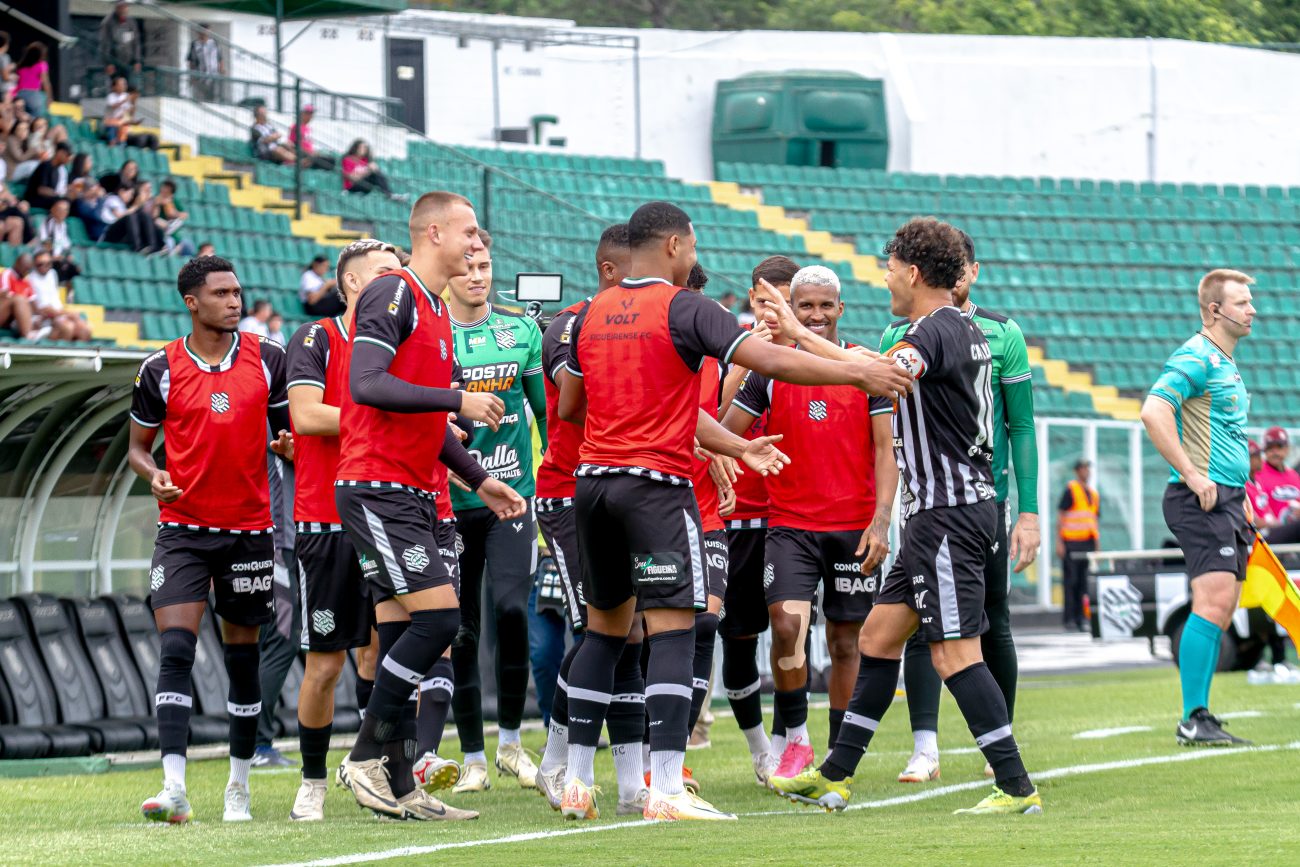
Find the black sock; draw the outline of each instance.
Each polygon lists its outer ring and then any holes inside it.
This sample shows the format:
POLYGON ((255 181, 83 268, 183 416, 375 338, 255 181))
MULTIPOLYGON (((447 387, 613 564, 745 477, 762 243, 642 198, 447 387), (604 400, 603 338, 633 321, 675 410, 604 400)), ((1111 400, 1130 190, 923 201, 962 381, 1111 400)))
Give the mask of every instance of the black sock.
POLYGON ((237 759, 251 759, 256 745, 258 721, 262 708, 260 675, 259 671, 260 649, 258 643, 246 644, 226 644, 224 648, 224 659, 229 681, 228 701, 230 756, 237 759))
POLYGON ((427 752, 437 752, 442 739, 454 691, 451 659, 440 657, 421 684, 417 723, 417 752, 420 756, 427 752))
POLYGON ((650 656, 646 682, 646 706, 650 718, 649 740, 651 752, 684 752, 689 736, 688 718, 690 714, 692 670, 695 642, 692 628, 662 632, 649 637, 650 656))
POLYGON ((379 758, 383 753, 382 744, 399 736, 399 724, 413 692, 424 674, 449 646, 459 626, 459 611, 455 609, 435 609, 412 612, 409 626, 388 652, 378 661, 375 684, 367 709, 367 713, 352 751, 353 760, 360 761, 379 758))
POLYGON ((719 618, 717 614, 705 611, 695 614, 694 657, 692 667, 692 695, 687 729, 693 729, 697 722, 708 697, 719 618))
POLYGON ((615 670, 626 641, 625 637, 602 634, 589 629, 570 667, 568 682, 568 711, 569 723, 568 740, 571 745, 596 747, 612 695, 615 670))
POLYGON ((566 653, 560 665, 551 710, 551 718, 553 723, 567 727, 569 719, 567 683, 573 661, 582 643, 577 641, 566 653))
POLYGON ((838 740, 839 734, 846 711, 841 709, 830 708, 829 713, 829 722, 828 751, 833 750, 835 745, 838 740))
POLYGON ((897 684, 900 660, 883 659, 862 655, 854 691, 842 723, 837 743, 819 770, 830 780, 841 780, 852 776, 861 760, 880 721, 892 702, 897 684))
POLYGON ((642 743, 645 726, 645 684, 640 665, 642 642, 628 642, 624 647, 615 668, 612 697, 607 712, 606 719, 611 745, 642 743))
POLYGON ((451 661, 453 666, 455 688, 452 698, 452 710, 462 751, 467 753, 484 751, 481 674, 479 668, 479 648, 478 633, 461 624, 452 647, 451 661))
POLYGON ((806 686, 802 685, 794 689, 785 691, 779 690, 775 692, 775 704, 779 711, 786 730, 806 724, 808 712, 808 694, 806 686))
POLYGON ((722 672, 723 685, 738 726, 743 731, 762 725, 761 681, 757 663, 758 637, 730 638, 724 637, 722 672))
POLYGON ((303 780, 324 781, 327 777, 326 764, 333 724, 327 722, 325 726, 317 728, 304 725, 299 721, 299 737, 302 760, 302 776, 303 780))
POLYGON ((374 683, 373 679, 366 679, 358 675, 356 679, 356 684, 355 691, 358 709, 363 718, 371 695, 373 691, 374 683))
POLYGON ((162 631, 160 638, 160 662, 155 701, 158 724, 161 754, 185 755, 189 736, 189 723, 193 708, 192 689, 192 676, 197 644, 197 634, 184 629, 172 628, 162 631))
POLYGON ((389 757, 388 766, 391 790, 395 796, 400 798, 412 791, 416 787, 413 775, 414 762, 417 757, 417 701, 413 690, 411 698, 401 712, 394 739, 384 744, 383 748, 384 754, 389 757))
POLYGON ((903 666, 904 683, 911 727, 912 731, 937 731, 942 682, 933 665, 929 644, 913 635, 906 644, 903 666))
POLYGON ((981 661, 949 677, 945 683, 960 708, 979 747, 993 769, 999 788, 1008 794, 1019 797, 1028 796, 1033 789, 1011 729, 1003 696, 986 664, 981 661))

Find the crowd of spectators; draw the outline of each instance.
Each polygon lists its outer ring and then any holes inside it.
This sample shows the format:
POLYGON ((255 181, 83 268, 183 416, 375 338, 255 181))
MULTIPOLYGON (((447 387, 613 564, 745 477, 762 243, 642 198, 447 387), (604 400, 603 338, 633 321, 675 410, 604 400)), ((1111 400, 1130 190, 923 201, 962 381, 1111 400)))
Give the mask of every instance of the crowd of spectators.
POLYGON ((315 144, 310 126, 315 114, 315 106, 308 104, 302 107, 297 123, 291 125, 287 134, 279 130, 269 118, 266 107, 260 104, 254 108, 254 119, 249 131, 251 149, 257 159, 284 165, 294 165, 297 160, 306 169, 340 172, 342 189, 350 193, 363 194, 378 192, 387 197, 402 201, 404 197, 392 193, 388 179, 373 158, 369 142, 359 138, 353 141, 341 158, 320 149, 315 144))

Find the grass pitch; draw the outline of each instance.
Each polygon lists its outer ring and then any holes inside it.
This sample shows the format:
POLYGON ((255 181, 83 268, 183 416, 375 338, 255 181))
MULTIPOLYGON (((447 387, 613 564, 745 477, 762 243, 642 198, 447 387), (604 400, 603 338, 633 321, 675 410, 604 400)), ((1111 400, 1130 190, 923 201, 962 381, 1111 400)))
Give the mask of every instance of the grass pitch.
MULTIPOLYGON (((974 804, 986 792, 980 757, 950 697, 941 710, 942 780, 922 786, 895 783, 911 747, 905 703, 897 700, 859 770, 850 812, 832 815, 788 803, 754 784, 744 743, 730 717, 720 717, 712 729, 712 748, 687 755, 708 799, 741 815, 740 822, 657 825, 613 817, 617 789, 608 752, 598 754, 597 776, 604 789, 601 820, 579 825, 564 822, 538 795, 495 777, 492 791, 475 796, 449 796, 450 802, 483 811, 479 821, 463 823, 382 822, 357 809, 348 792, 330 786, 325 823, 303 826, 286 820, 298 782, 298 772, 253 772, 253 823, 225 826, 220 820, 226 761, 192 762, 188 786, 197 821, 178 828, 145 823, 138 804, 161 787, 159 769, 120 771, 104 775, 0 781, 0 857, 6 863, 152 864, 423 863, 468 860, 478 864, 856 864, 878 861, 942 864, 1145 864, 1194 861, 1200 864, 1300 863, 1300 830, 1294 820, 1300 795, 1300 686, 1248 686, 1241 672, 1217 677, 1214 690, 1215 711, 1230 716, 1230 731, 1256 741, 1253 749, 1193 750, 1175 745, 1178 699, 1176 674, 1170 667, 1132 671, 1026 678, 1021 686, 1015 731, 1045 801, 1045 814, 1037 817, 953 817, 952 810, 974 804)), ((824 751, 825 711, 812 712, 819 761, 824 751)), ((540 750, 541 733, 524 734, 528 747, 540 750)))

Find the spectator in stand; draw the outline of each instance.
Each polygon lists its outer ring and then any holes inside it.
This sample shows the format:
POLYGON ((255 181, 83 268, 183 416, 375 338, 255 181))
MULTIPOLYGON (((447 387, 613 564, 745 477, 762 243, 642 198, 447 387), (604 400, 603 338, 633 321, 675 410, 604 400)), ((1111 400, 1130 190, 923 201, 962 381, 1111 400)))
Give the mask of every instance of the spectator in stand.
POLYGON ((5 179, 12 182, 22 181, 30 177, 42 160, 50 158, 53 152, 52 148, 47 152, 33 143, 31 137, 30 122, 24 120, 14 121, 10 128, 4 144, 3 157, 6 171, 5 179))
POLYGON ((215 245, 211 242, 203 242, 198 245, 197 257, 213 256, 217 255, 215 245))
MULTIPOLYGON (((159 139, 154 133, 141 131, 133 133, 128 132, 125 138, 125 143, 129 146, 147 149, 155 151, 159 148, 159 139)), ((130 117, 129 124, 133 125, 142 123, 138 109, 140 94, 139 88, 132 84, 128 89, 127 95, 130 109, 129 113, 130 117)))
POLYGON ((53 268, 60 282, 69 283, 82 272, 74 260, 71 241, 67 223, 71 208, 70 202, 66 199, 60 199, 53 204, 48 215, 39 225, 37 233, 37 250, 47 252, 52 258, 53 268))
POLYGON ((283 136, 268 119, 266 105, 258 105, 254 110, 254 122, 250 129, 251 144, 255 155, 258 159, 283 164, 291 164, 297 156, 292 145, 286 144, 283 140, 283 136))
POLYGON ((26 202, 18 201, 6 186, 0 183, 0 232, 3 236, 3 242, 12 246, 17 246, 30 243, 34 236, 28 217, 28 207, 26 202))
POLYGON ((324 317, 342 315, 346 307, 336 291, 337 282, 335 278, 326 276, 329 266, 329 260, 324 255, 317 255, 301 274, 299 294, 305 314, 316 317, 324 317))
POLYGON ((16 80, 15 74, 16 68, 10 53, 11 47, 11 39, 9 33, 0 30, 0 94, 6 99, 15 86, 16 80))
POLYGON ((24 339, 37 340, 44 336, 35 328, 32 304, 33 290, 27 277, 32 267, 32 258, 24 253, 16 259, 12 267, 0 273, 0 329, 9 329, 24 339))
POLYGON ((264 337, 269 337, 270 332, 268 322, 274 312, 270 301, 263 299, 254 300, 250 314, 240 320, 238 327, 240 331, 252 332, 264 337))
POLYGON ((30 118, 30 126, 29 143, 43 152, 52 153, 55 146, 59 143, 68 141, 68 135, 66 127, 61 125, 51 126, 48 118, 42 117, 30 118))
MULTIPOLYGON (((73 212, 82 222, 90 239, 97 242, 102 239, 107 227, 100 217, 107 199, 107 192, 100 182, 92 178, 87 185, 81 187, 81 196, 71 200, 73 204, 73 212)), ((106 179, 113 178, 110 174, 106 179)))
POLYGON ((17 66, 16 96, 23 101, 28 113, 34 117, 47 115, 49 103, 53 100, 53 92, 48 73, 47 48, 43 43, 32 42, 27 47, 17 66))
POLYGON ((212 38, 210 28, 206 25, 201 25, 195 37, 190 44, 186 60, 188 69, 194 74, 191 79, 191 94, 196 101, 215 101, 219 95, 220 83, 217 78, 226 74, 224 59, 220 45, 212 38))
POLYGON ((1261 446, 1253 439, 1248 441, 1250 468, 1250 476, 1245 486, 1246 497, 1252 509, 1256 525, 1263 531, 1276 526, 1278 522, 1269 494, 1260 487, 1257 478, 1263 463, 1261 446))
POLYGON ((67 143, 60 143, 56 148, 51 158, 40 163, 30 176, 24 197, 31 207, 47 210, 59 199, 67 195, 69 174, 68 165, 71 160, 71 150, 67 143))
POLYGON ((53 340, 82 341, 91 339, 91 329, 79 315, 65 309, 59 290, 60 280, 54 268, 54 259, 50 253, 42 251, 34 255, 34 269, 28 278, 33 291, 32 304, 36 327, 49 329, 47 336, 53 340))
POLYGON ((1289 450, 1289 436, 1286 430, 1278 425, 1266 430, 1263 439, 1263 462, 1255 479, 1261 491, 1268 496, 1272 511, 1279 525, 1300 522, 1300 473, 1286 464, 1289 450))
POLYGON ((110 92, 106 98, 106 105, 103 119, 102 136, 109 144, 126 145, 130 125, 134 122, 133 112, 134 106, 127 91, 128 81, 124 75, 119 74, 113 78, 110 92))
POLYGON ((139 166, 138 162, 132 159, 128 159, 122 164, 117 173, 120 189, 131 189, 137 186, 140 182, 139 175, 139 166))
POLYGON ((193 256, 195 252, 194 243, 185 239, 179 239, 175 236, 183 227, 189 215, 175 200, 176 184, 175 179, 167 178, 160 184, 160 191, 147 206, 157 226, 163 237, 165 249, 172 255, 182 255, 188 258, 193 256))
POLYGON ((287 346, 287 337, 284 332, 284 318, 282 314, 273 311, 266 323, 268 337, 282 346, 287 346))
POLYGON ((315 145, 310 127, 311 122, 314 116, 314 105, 307 104, 302 107, 298 122, 290 127, 289 140, 301 157, 303 167, 327 170, 333 170, 336 166, 336 157, 318 151, 315 145))
POLYGON ((371 152, 369 144, 361 139, 356 139, 350 146, 342 161, 343 188, 349 192, 363 194, 377 190, 387 196, 392 196, 387 178, 371 160, 371 152))
POLYGON ((1066 630, 1087 631, 1088 627, 1084 619, 1083 599, 1086 594, 1088 567, 1086 553, 1098 550, 1099 534, 1100 499, 1098 491, 1088 484, 1091 472, 1091 462, 1081 458, 1074 466, 1076 478, 1069 481, 1058 503, 1058 538, 1055 552, 1061 562, 1064 590, 1063 620, 1066 630))
POLYGON ((130 78, 132 73, 139 73, 142 68, 142 41, 138 22, 128 16, 128 4, 120 0, 114 4, 114 10, 102 19, 99 29, 99 52, 105 75, 110 80, 119 73, 130 78))
POLYGON ((100 218, 107 226, 102 240, 109 243, 125 243, 138 253, 151 254, 163 250, 162 237, 145 206, 151 197, 151 184, 145 180, 134 187, 120 188, 115 192, 110 188, 100 218))

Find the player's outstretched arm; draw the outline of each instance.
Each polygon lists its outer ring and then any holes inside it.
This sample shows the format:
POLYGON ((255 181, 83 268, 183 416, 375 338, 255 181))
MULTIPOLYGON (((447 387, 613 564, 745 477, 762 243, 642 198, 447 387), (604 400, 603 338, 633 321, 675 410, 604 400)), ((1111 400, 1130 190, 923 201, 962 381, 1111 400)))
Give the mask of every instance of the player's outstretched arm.
POLYGON ((1189 489, 1196 494, 1203 510, 1211 511, 1217 501, 1217 485, 1197 470, 1184 450, 1179 439, 1174 407, 1165 399, 1149 394, 1141 409, 1141 419, 1153 444, 1161 455, 1182 478, 1189 489))
POLYGON ((701 408, 697 418, 696 437, 702 447, 716 454, 728 456, 744 462, 747 466, 765 476, 779 473, 790 461, 789 457, 775 447, 781 436, 768 436, 747 440, 731 432, 701 408))
POLYGON ((864 347, 849 349, 827 340, 808 329, 799 322, 788 302, 769 282, 761 278, 754 295, 764 306, 764 317, 763 324, 771 331, 797 344, 803 349, 825 359, 851 362, 865 357, 877 357, 879 353, 864 347))
POLYGON ((467 450, 450 423, 445 431, 439 459, 449 470, 465 482, 470 491, 477 490, 490 476, 467 450))
POLYGON ((806 352, 753 340, 744 340, 737 347, 733 356, 736 362, 773 379, 799 385, 852 385, 873 395, 897 399, 911 392, 913 380, 911 374, 884 357, 868 358, 856 356, 850 361, 834 361, 806 352))

